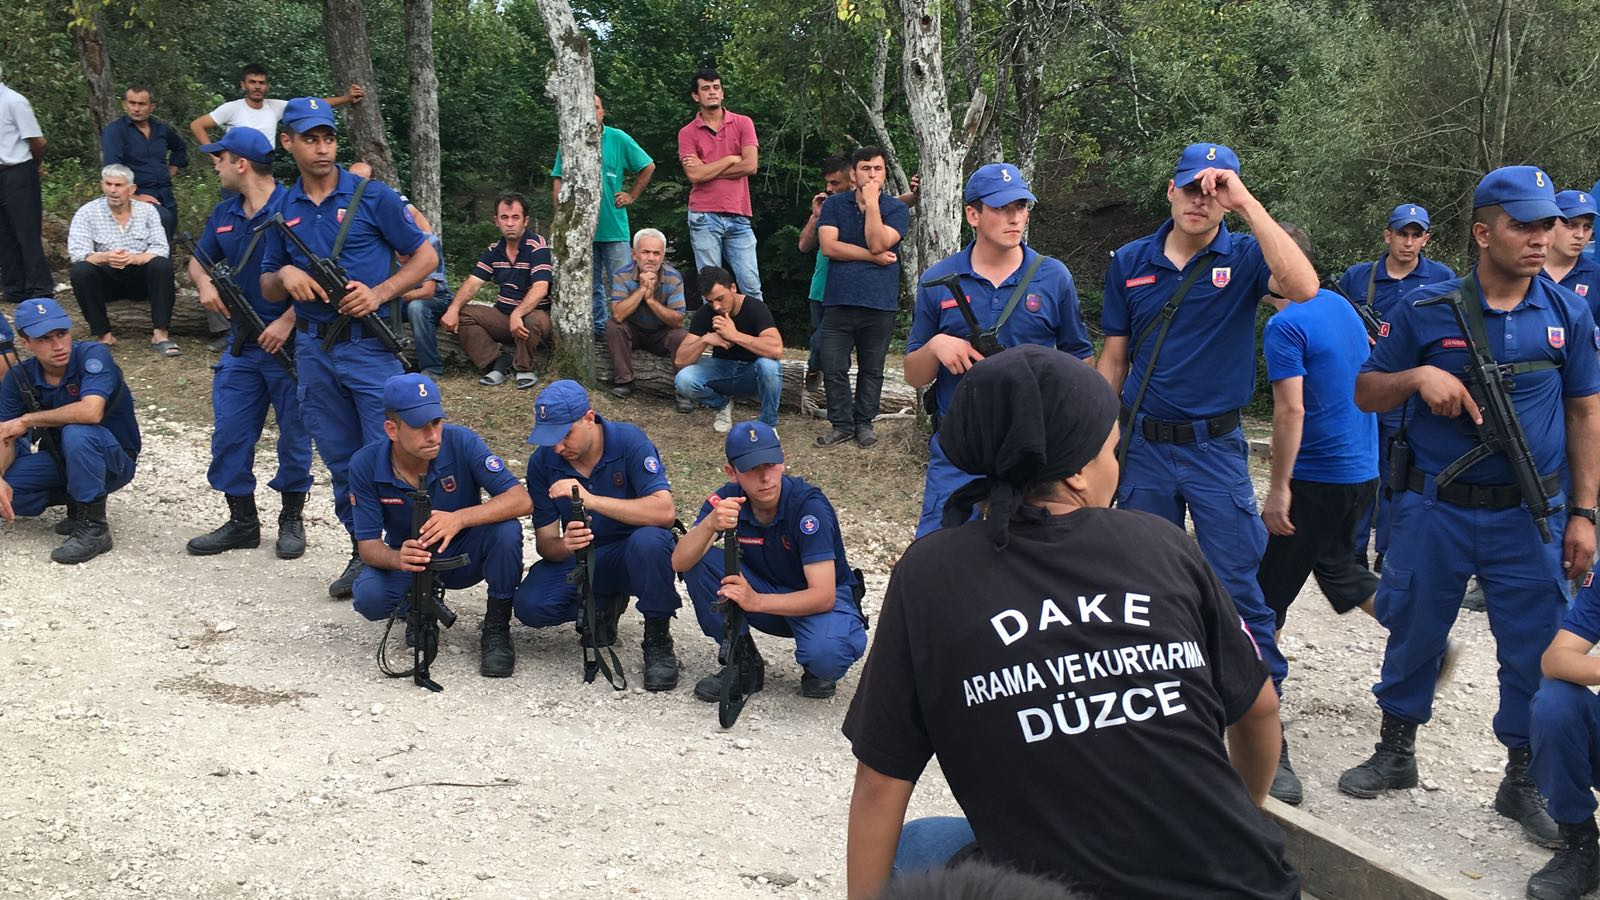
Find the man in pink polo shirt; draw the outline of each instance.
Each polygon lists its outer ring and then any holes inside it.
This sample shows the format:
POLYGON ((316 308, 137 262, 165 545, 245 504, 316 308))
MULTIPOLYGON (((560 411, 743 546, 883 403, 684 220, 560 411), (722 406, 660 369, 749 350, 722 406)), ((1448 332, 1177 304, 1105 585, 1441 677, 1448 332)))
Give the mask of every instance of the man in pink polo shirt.
POLYGON ((690 184, 688 220, 696 270, 710 266, 729 268, 742 295, 760 300, 762 296, 757 262, 756 241, 750 222, 752 211, 748 179, 758 168, 758 139, 752 119, 723 108, 723 87, 719 73, 703 68, 691 79, 691 96, 698 105, 697 115, 678 132, 678 155, 690 184))

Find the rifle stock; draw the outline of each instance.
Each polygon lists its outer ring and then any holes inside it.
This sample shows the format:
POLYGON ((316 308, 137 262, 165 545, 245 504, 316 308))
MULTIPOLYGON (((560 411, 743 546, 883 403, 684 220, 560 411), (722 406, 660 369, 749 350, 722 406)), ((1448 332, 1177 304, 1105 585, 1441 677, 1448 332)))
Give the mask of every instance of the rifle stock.
MULTIPOLYGON (((747 700, 744 671, 750 665, 747 658, 749 643, 744 637, 748 624, 744 608, 731 601, 721 598, 716 605, 723 617, 723 634, 718 653, 719 662, 724 668, 718 705, 719 724, 726 730, 735 724, 747 700)), ((724 577, 740 575, 740 552, 736 527, 725 532, 723 540, 724 577)))
MULTIPOLYGON (((390 677, 413 677, 415 684, 436 693, 444 688, 431 678, 430 668, 438 653, 440 626, 452 627, 458 617, 443 601, 444 590, 437 573, 460 568, 469 564, 469 556, 462 554, 451 557, 433 556, 421 572, 414 573, 403 604, 406 610, 407 636, 413 638, 413 667, 404 671, 391 670, 386 659, 388 628, 379 647, 378 660, 382 671, 390 677)), ((418 490, 407 493, 413 507, 409 540, 420 541, 423 528, 431 516, 431 498, 427 492, 418 490)), ((391 629, 399 610, 398 606, 389 623, 391 629)))
MULTIPOLYGON (((590 544, 574 552, 574 567, 567 580, 578 588, 580 645, 582 654, 584 683, 592 683, 597 674, 603 674, 615 691, 625 690, 627 686, 625 673, 614 650, 616 622, 620 615, 621 609, 609 609, 602 619, 594 587, 593 546, 592 538, 590 544)), ((581 497, 580 489, 575 484, 571 490, 572 521, 582 522, 585 527, 592 527, 581 497)), ((613 605, 626 606, 626 597, 620 603, 613 597, 613 605)))
MULTIPOLYGON (((247 344, 256 344, 267 326, 251 305, 232 276, 233 265, 222 261, 210 262, 189 233, 178 233, 178 239, 209 277, 228 311, 234 334, 230 354, 236 357, 241 356, 247 344)), ((292 375, 296 373, 295 362, 288 343, 270 355, 292 375)), ((240 265, 247 260, 256 243, 253 238, 240 265)))

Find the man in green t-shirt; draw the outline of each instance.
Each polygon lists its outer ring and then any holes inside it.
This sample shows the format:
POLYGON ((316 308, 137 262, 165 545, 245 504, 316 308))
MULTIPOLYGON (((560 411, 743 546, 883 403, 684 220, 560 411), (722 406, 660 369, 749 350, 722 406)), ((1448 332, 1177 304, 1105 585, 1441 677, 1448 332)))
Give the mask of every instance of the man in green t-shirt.
MULTIPOLYGON (((653 160, 630 135, 619 129, 604 125, 604 106, 598 94, 594 100, 597 120, 602 124, 601 157, 602 174, 601 201, 593 245, 593 322, 596 336, 604 336, 608 316, 607 289, 615 272, 630 262, 630 241, 632 233, 626 208, 634 203, 648 186, 656 169, 653 160), (634 175, 632 189, 624 189, 624 180, 634 175)), ((559 147, 552 171, 552 207, 559 205, 562 182, 562 156, 559 147)))

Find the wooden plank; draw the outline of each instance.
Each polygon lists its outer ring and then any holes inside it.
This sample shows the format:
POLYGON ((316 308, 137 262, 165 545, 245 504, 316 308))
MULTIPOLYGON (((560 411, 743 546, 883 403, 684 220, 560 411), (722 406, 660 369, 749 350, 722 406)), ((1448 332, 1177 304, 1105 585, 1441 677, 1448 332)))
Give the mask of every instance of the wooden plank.
POLYGON ((1269 798, 1265 810, 1285 833, 1289 859, 1301 876, 1304 893, 1328 900, 1365 900, 1382 897, 1386 900, 1471 900, 1471 893, 1414 868, 1394 854, 1308 813, 1269 798))

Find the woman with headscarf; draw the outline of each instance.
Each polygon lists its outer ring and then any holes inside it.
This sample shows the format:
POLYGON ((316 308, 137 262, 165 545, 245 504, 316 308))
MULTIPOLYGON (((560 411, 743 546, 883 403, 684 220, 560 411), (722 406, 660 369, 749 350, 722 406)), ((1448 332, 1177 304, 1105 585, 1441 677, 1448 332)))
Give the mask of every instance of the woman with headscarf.
POLYGON ((964 378, 938 435, 943 451, 958 467, 980 477, 950 498, 944 527, 912 544, 893 571, 872 649, 843 728, 859 761, 848 830, 848 881, 851 900, 874 897, 890 877, 974 856, 1065 881, 1095 897, 1282 898, 1299 896, 1299 879, 1285 860, 1282 834, 1259 812, 1275 769, 1281 734, 1275 693, 1255 647, 1227 594, 1189 536, 1162 518, 1108 507, 1117 487, 1117 399, 1102 378, 1081 362, 1051 349, 1025 345, 980 362, 964 378), (934 755, 966 817, 903 820, 916 779, 934 755))

